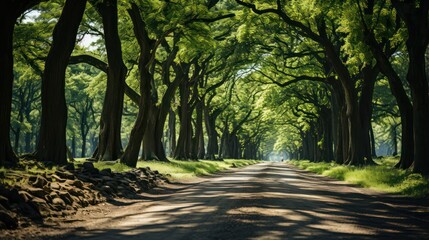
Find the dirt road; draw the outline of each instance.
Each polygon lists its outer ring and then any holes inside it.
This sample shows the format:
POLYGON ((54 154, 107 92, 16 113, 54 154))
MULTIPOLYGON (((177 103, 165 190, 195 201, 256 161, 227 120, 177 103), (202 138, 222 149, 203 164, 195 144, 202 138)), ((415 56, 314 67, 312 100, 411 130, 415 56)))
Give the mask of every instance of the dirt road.
POLYGON ((196 184, 185 184, 171 186, 157 194, 148 194, 141 200, 114 205, 92 211, 85 217, 79 216, 64 223, 41 232, 51 236, 56 239, 177 239, 329 239, 429 239, 429 200, 419 200, 385 195, 369 190, 353 187, 346 184, 291 168, 282 163, 262 163, 206 179, 196 184))

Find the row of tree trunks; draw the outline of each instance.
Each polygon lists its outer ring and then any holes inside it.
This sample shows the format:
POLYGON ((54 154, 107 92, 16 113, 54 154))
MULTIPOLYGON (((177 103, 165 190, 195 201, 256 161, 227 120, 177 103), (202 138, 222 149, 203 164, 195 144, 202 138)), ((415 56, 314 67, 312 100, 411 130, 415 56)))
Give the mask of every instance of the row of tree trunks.
POLYGON ((231 132, 229 129, 230 124, 229 117, 226 117, 223 122, 224 122, 224 127, 222 132, 221 141, 221 146, 219 149, 219 158, 230 158, 237 159, 242 158, 243 153, 242 152, 242 147, 238 137, 238 133, 241 129, 244 123, 254 120, 248 118, 251 116, 252 110, 249 110, 247 114, 237 123, 233 123, 231 132))
MULTIPOLYGON (((163 81, 167 88, 162 98, 159 106, 157 105, 157 101, 154 100, 148 110, 150 114, 146 130, 144 134, 142 148, 143 146, 142 159, 147 160, 151 160, 168 161, 162 139, 163 138, 165 122, 167 121, 167 117, 170 113, 170 118, 174 118, 174 112, 171 111, 171 103, 175 95, 175 93, 181 82, 184 80, 185 76, 181 69, 176 66, 176 74, 174 80, 170 83, 170 67, 176 64, 173 62, 178 50, 176 44, 180 37, 175 36, 174 41, 174 46, 167 59, 162 66, 162 75, 163 81)), ((152 88, 152 96, 157 96, 156 89, 152 88)), ((175 128, 175 120, 171 119, 172 123, 175 128)))
MULTIPOLYGON (((334 144, 332 134, 333 133, 332 126, 333 126, 330 109, 328 108, 321 108, 318 119, 313 119, 313 122, 309 123, 310 127, 308 131, 302 132, 301 130, 302 144, 298 158, 302 159, 306 159, 315 162, 325 161, 328 162, 334 160, 334 154, 333 150, 334 144)), ((292 155, 297 156, 297 153, 292 155)))
POLYGON ((205 155, 204 139, 203 126, 203 108, 204 100, 197 100, 196 106, 195 108, 196 112, 195 129, 195 135, 193 140, 192 149, 192 155, 196 157, 198 159, 203 159, 205 155))
POLYGON ((190 159, 194 160, 199 158, 203 158, 205 153, 204 147, 203 126, 203 119, 204 99, 199 94, 198 88, 203 86, 201 82, 206 70, 208 61, 212 58, 210 56, 201 63, 198 63, 198 59, 194 59, 191 63, 186 64, 182 64, 181 70, 184 78, 180 84, 179 89, 180 103, 179 108, 179 119, 180 123, 179 136, 177 141, 177 145, 174 151, 173 157, 176 159, 181 159, 183 160, 190 159), (197 117, 195 124, 195 130, 192 126, 192 116, 195 109, 197 117), (192 63, 193 69, 192 76, 189 78, 189 71, 192 63))
POLYGON ((333 143, 333 134, 331 112, 330 108, 325 108, 321 110, 319 120, 319 129, 318 134, 319 142, 322 141, 322 145, 320 147, 321 152, 320 159, 321 161, 325 161, 329 162, 334 160, 333 143))
POLYGON ((256 137, 258 138, 247 138, 244 143, 243 146, 243 154, 242 154, 244 159, 257 159, 258 151, 260 143, 260 138, 256 137))
MULTIPOLYGON (((323 46, 327 58, 337 75, 343 91, 346 109, 347 124, 343 125, 342 127, 347 129, 348 141, 347 139, 347 150, 343 152, 344 163, 350 165, 362 165, 371 164, 372 162, 364 158, 364 151, 362 151, 366 145, 364 135, 369 133, 369 131, 365 133, 361 131, 362 127, 361 116, 359 107, 357 90, 355 86, 355 82, 351 77, 349 70, 342 61, 337 49, 333 44, 326 34, 326 26, 324 22, 321 22, 318 27, 321 40, 318 42, 323 46)), ((343 130, 343 140, 346 137, 343 130)), ((343 141, 343 145, 346 141, 343 141)))
POLYGON ((388 59, 390 54, 386 53, 380 48, 380 44, 376 40, 373 32, 365 31, 366 39, 366 43, 369 47, 380 69, 381 73, 387 77, 392 94, 395 98, 399 109, 402 128, 401 136, 402 134, 401 145, 401 155, 400 160, 396 166, 403 169, 407 169, 412 165, 414 156, 414 148, 413 125, 413 107, 409 98, 408 97, 401 80, 388 59))
POLYGON ((207 135, 208 139, 206 152, 205 159, 215 160, 217 155, 219 151, 218 138, 218 134, 216 130, 216 120, 219 115, 222 111, 220 108, 218 108, 214 110, 210 113, 210 107, 205 105, 204 110, 204 115, 206 130, 207 135))
POLYGON ((349 70, 343 61, 340 55, 340 47, 335 46, 334 42, 327 33, 327 26, 324 18, 319 18, 317 22, 317 31, 313 31, 311 28, 299 21, 295 21, 283 10, 281 1, 277 1, 277 9, 262 10, 258 9, 256 5, 238 0, 236 0, 237 3, 250 9, 257 14, 275 13, 287 24, 294 27, 299 30, 298 32, 318 43, 323 49, 326 57, 336 74, 341 85, 344 101, 345 99, 346 122, 342 121, 341 126, 343 130, 341 135, 342 141, 342 150, 343 163, 353 165, 364 165, 372 162, 366 161, 362 150, 366 144, 364 142, 364 134, 361 130, 362 124, 360 120, 360 116, 358 100, 358 92, 355 86, 355 82, 351 76, 349 70))

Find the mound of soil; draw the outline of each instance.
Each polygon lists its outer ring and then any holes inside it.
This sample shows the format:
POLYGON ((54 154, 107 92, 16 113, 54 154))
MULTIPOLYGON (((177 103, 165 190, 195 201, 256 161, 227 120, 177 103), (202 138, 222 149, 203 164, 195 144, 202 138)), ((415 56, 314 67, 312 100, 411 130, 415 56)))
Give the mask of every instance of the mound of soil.
MULTIPOLYGON (((19 171, 11 169, 5 176, 1 176, 0 189, 0 229, 12 229, 29 226, 34 222, 42 223, 44 218, 49 217, 67 216, 75 213, 77 209, 111 200, 118 197, 123 198, 137 198, 139 193, 150 189, 167 181, 167 178, 157 171, 153 171, 149 168, 138 168, 127 172, 117 173, 108 168, 100 170, 94 167, 93 162, 84 162, 83 164, 79 164, 77 168, 71 163, 54 171, 47 171, 40 174, 28 173, 23 174, 24 171, 19 171)), ((20 170, 25 169, 36 168, 40 169, 47 168, 46 166, 34 161, 24 161, 20 163, 20 170)))

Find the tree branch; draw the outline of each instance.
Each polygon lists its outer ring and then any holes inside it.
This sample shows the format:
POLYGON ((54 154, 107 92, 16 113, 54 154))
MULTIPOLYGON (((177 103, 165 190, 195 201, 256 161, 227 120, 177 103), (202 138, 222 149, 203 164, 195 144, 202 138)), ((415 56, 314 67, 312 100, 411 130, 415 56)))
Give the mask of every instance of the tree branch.
MULTIPOLYGON (((73 64, 84 63, 88 64, 106 73, 107 75, 108 71, 108 64, 101 60, 93 56, 85 54, 81 54, 83 55, 75 55, 70 57, 69 64, 73 64)), ((127 84, 125 83, 124 87, 124 91, 127 96, 135 103, 138 105, 140 97, 140 95, 135 91, 127 84)))

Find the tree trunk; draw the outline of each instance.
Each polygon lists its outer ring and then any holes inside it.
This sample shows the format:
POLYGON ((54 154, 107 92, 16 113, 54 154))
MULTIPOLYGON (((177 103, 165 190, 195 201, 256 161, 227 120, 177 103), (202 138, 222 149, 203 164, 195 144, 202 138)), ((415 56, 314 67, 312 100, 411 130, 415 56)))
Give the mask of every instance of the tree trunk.
POLYGON ((374 133, 372 126, 370 126, 370 131, 371 147, 371 153, 373 158, 376 158, 377 156, 376 151, 376 147, 374 133))
POLYGON ((123 107, 125 80, 127 70, 123 62, 122 55, 121 43, 118 32, 118 21, 117 0, 104 0, 94 4, 102 17, 104 34, 108 61, 107 86, 100 121, 100 129, 98 147, 94 158, 101 160, 112 160, 119 159, 122 155, 121 132, 121 124, 123 107))
POLYGON ((21 148, 20 144, 21 128, 21 124, 25 123, 24 122, 24 119, 22 111, 23 111, 22 106, 20 110, 19 109, 18 118, 19 124, 14 132, 15 136, 14 143, 15 152, 19 153, 21 148))
POLYGON ((172 157, 174 156, 174 151, 176 147, 176 115, 174 111, 170 108, 169 111, 169 118, 168 122, 169 132, 169 141, 170 145, 169 147, 170 153, 169 153, 171 158, 172 157))
POLYGON ((340 116, 340 112, 339 101, 339 97, 334 88, 331 91, 331 108, 332 128, 332 132, 334 148, 334 159, 333 159, 336 163, 340 163, 342 160, 341 149, 342 149, 340 145, 341 141, 341 125, 340 116))
POLYGON ((40 2, 40 0, 23 0, 19 1, 7 0, 3 2, 3 7, 0 13, 0 31, 1 35, 0 40, 0 114, 0 166, 9 165, 14 165, 17 163, 18 159, 12 148, 10 140, 11 115, 12 105, 13 79, 14 80, 13 70, 14 66, 13 59, 13 40, 14 28, 17 18, 28 9, 29 9, 40 2))
POLYGON ((392 126, 391 136, 392 138, 393 151, 392 155, 395 156, 398 154, 398 149, 397 144, 398 146, 397 139, 397 126, 392 126))
POLYGON ((200 101, 196 104, 196 114, 197 114, 195 130, 195 137, 196 139, 194 149, 194 153, 198 159, 204 159, 205 151, 204 142, 203 123, 203 101, 198 100, 200 101))
POLYGON ((218 144, 218 134, 216 130, 216 120, 221 111, 218 109, 214 110, 210 115, 209 111, 209 107, 205 105, 204 110, 204 114, 206 130, 208 138, 207 151, 205 158, 206 159, 214 160, 215 159, 215 155, 218 154, 219 149, 218 144))
POLYGON ((59 164, 67 163, 66 135, 67 109, 65 99, 65 73, 68 62, 75 45, 76 36, 85 8, 86 0, 67 0, 64 7, 61 15, 54 29, 52 45, 46 60, 44 74, 42 81, 42 108, 40 132, 36 153, 37 159, 41 161, 50 161, 59 164))
POLYGON ((73 158, 76 157, 76 137, 73 133, 71 147, 71 155, 73 158))
POLYGON ((161 109, 156 106, 152 106, 150 110, 149 122, 148 122, 146 130, 144 134, 143 141, 143 145, 142 159, 149 160, 168 161, 162 141, 163 132, 164 126, 166 119, 167 113, 161 113, 162 109, 161 109))
POLYGON ((372 159, 371 142, 370 134, 372 113, 372 102, 375 83, 379 72, 378 66, 373 66, 367 65, 362 69, 363 79, 363 84, 359 104, 359 109, 361 125, 361 130, 363 134, 363 147, 362 151, 364 152, 364 158, 366 158, 366 164, 375 164, 372 159))
POLYGON ((180 86, 180 126, 179 137, 177 142, 177 146, 174 153, 174 158, 179 159, 186 160, 191 158, 192 135, 192 131, 191 118, 192 113, 189 105, 190 89, 188 85, 188 81, 183 81, 180 86))
MULTIPOLYGON (((176 91, 179 85, 183 79, 184 75, 178 73, 175 78, 168 86, 166 91, 163 96, 160 106, 158 107, 154 101, 149 109, 150 115, 149 122, 144 136, 143 143, 143 159, 148 160, 154 159, 161 161, 168 161, 163 143, 162 142, 162 138, 164 130, 164 126, 167 119, 167 116, 171 110, 170 104, 173 99, 176 91)), ((175 125, 175 121, 171 124, 175 125)), ((173 116, 174 118, 174 111, 173 116)))
POLYGON ((227 141, 229 140, 227 140, 229 137, 229 133, 228 126, 229 128, 228 120, 227 118, 224 122, 224 128, 222 131, 222 133, 221 138, 219 151, 218 156, 219 154, 219 159, 227 158, 227 156, 225 156, 226 153, 230 151, 226 148, 229 148, 227 141))
POLYGON ((414 43, 407 43, 409 51, 409 55, 410 61, 409 70, 407 75, 407 79, 410 84, 411 92, 412 92, 413 106, 414 145, 414 162, 413 171, 425 174, 429 174, 429 108, 428 85, 426 78, 425 67, 425 62, 424 58, 425 48, 415 49, 411 45, 414 43))
POLYGON ((320 118, 319 117, 321 127, 320 132, 320 138, 322 138, 323 143, 321 149, 321 155, 320 160, 328 162, 334 160, 333 148, 332 131, 332 121, 330 111, 330 109, 325 108, 327 109, 322 109, 321 113, 320 118))
POLYGON ((0 81, 0 166, 11 164, 15 164, 18 160, 12 148, 10 140, 11 112, 12 106, 13 77, 13 39, 14 25, 17 17, 13 16, 9 9, 4 9, 0 15, 0 31, 3 35, 0 39, 0 81))
POLYGON ((30 153, 32 150, 31 149, 32 133, 30 132, 26 132, 25 135, 25 143, 24 152, 26 153, 30 153))
MULTIPOLYGON (((157 106, 152 105, 149 110, 148 108, 147 110, 149 114, 147 127, 144 133, 142 145, 143 149, 142 154, 142 159, 147 160, 160 160, 157 153, 157 145, 162 145, 161 138, 162 140, 162 133, 160 136, 156 137, 156 128, 159 110, 157 106)), ((163 160, 167 159, 166 158, 164 153, 164 159, 161 159, 163 160)))
MULTIPOLYGON (((345 157, 345 163, 351 165, 363 165, 367 163, 364 161, 363 146, 363 134, 361 131, 361 125, 358 102, 357 93, 354 83, 347 68, 341 60, 332 43, 325 37, 324 45, 327 58, 329 60, 337 74, 341 84, 344 94, 347 122, 347 149, 345 157)), ((343 138, 346 137, 343 133, 343 138)))
POLYGON ((429 175, 429 107, 428 84, 425 65, 425 55, 429 40, 429 25, 428 20, 429 2, 424 0, 418 1, 405 1, 391 0, 398 14, 405 22, 408 32, 408 38, 406 43, 409 59, 409 64, 407 76, 407 80, 410 86, 413 105, 413 122, 414 144, 414 158, 413 171, 429 175))
POLYGON ((82 143, 81 152, 81 156, 82 158, 86 157, 86 152, 87 152, 86 150, 87 138, 86 134, 83 134, 82 137, 82 143))
POLYGON ((413 124, 413 107, 403 86, 401 79, 393 68, 385 53, 383 52, 375 38, 374 34, 366 31, 366 37, 365 42, 369 47, 379 66, 382 73, 387 77, 392 94, 395 98, 399 109, 401 120, 402 129, 401 136, 402 134, 401 145, 401 155, 400 160, 395 166, 406 170, 412 165, 414 157, 414 147, 413 124))
MULTIPOLYGON (((27 131, 24 136, 24 139, 25 143, 24 150, 25 153, 29 153, 32 152, 32 148, 31 144, 32 140, 32 132, 27 131)), ((31 102, 29 101, 27 101, 27 104, 25 108, 25 118, 27 122, 31 123, 31 118, 30 114, 32 110, 31 107, 31 102)), ((35 125, 32 124, 33 128, 35 125)))
POLYGON ((131 7, 128 11, 133 23, 134 33, 140 46, 139 66, 140 80, 140 98, 138 115, 130 135, 129 141, 124 153, 121 158, 121 162, 132 167, 136 167, 141 143, 149 120, 149 114, 148 110, 152 104, 151 92, 153 80, 153 76, 150 71, 150 58, 153 48, 153 41, 149 38, 144 21, 142 20, 139 9, 135 3, 131 3, 131 7))

